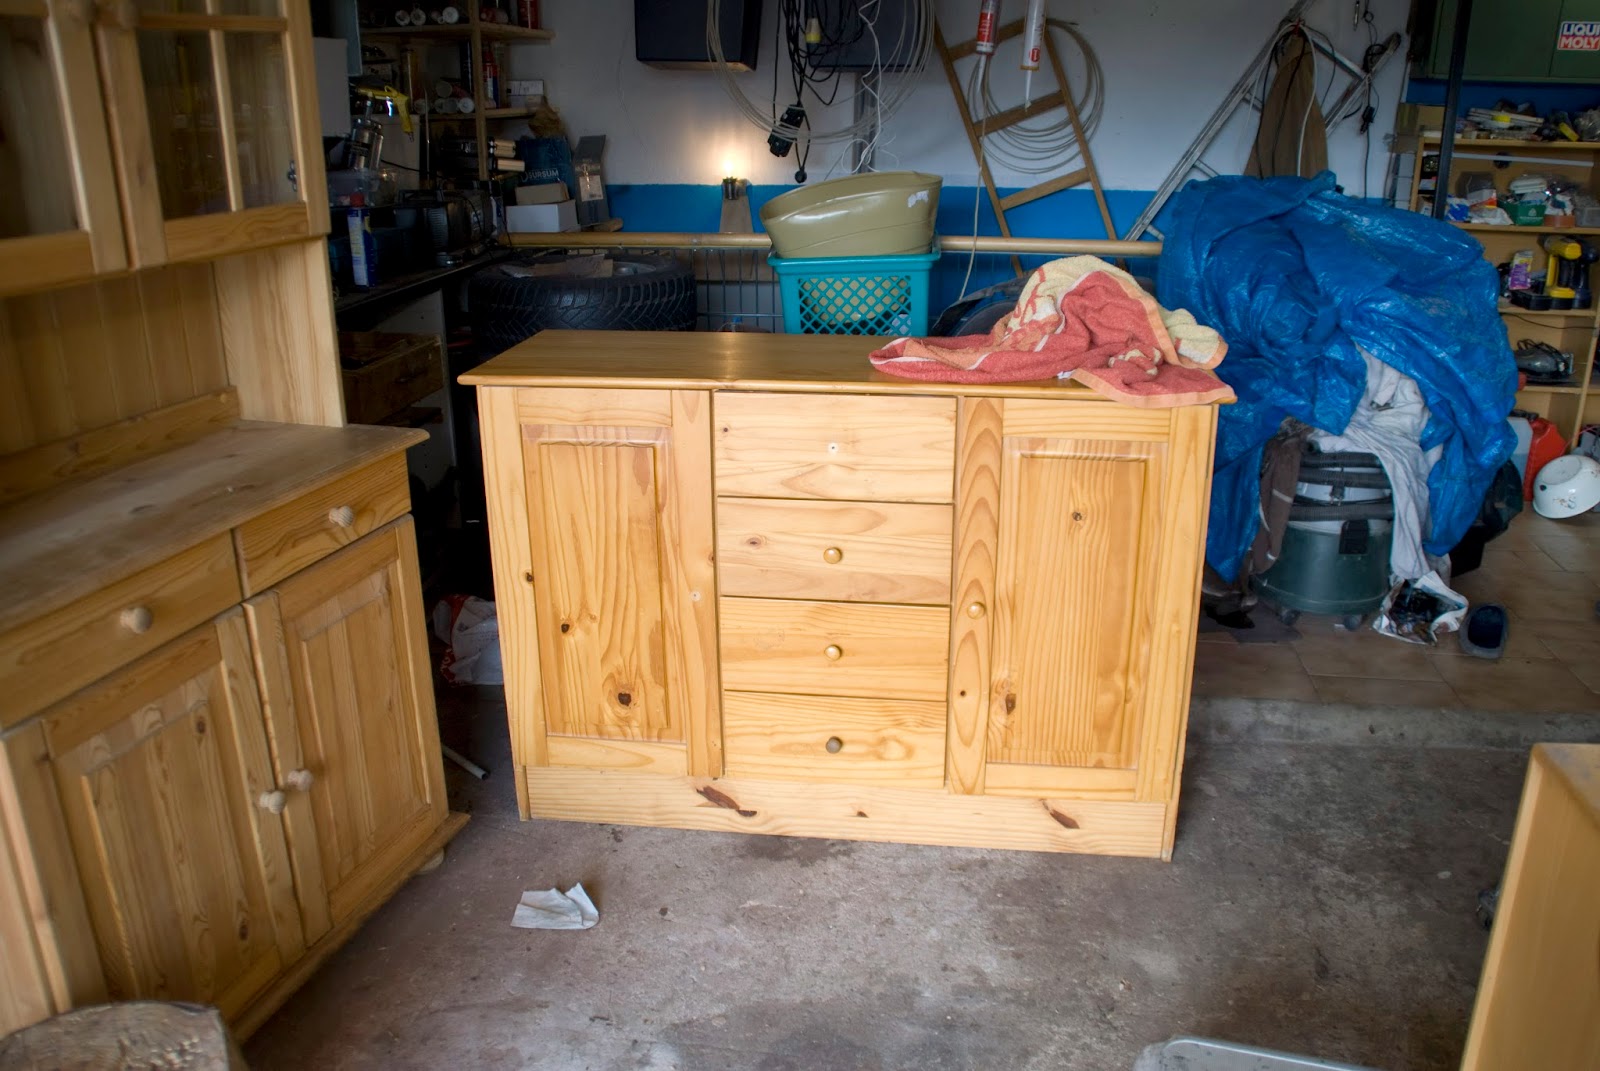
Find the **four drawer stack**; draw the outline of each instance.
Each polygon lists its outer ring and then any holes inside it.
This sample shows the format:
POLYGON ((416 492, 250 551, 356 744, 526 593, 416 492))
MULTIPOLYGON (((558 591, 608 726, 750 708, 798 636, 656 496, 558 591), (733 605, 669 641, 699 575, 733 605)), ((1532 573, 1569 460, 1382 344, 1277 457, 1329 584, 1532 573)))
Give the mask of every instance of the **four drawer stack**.
POLYGON ((716 394, 714 459, 725 762, 726 775, 938 787, 943 782, 952 552, 956 401, 940 397, 835 395, 806 396, 727 392, 716 394))

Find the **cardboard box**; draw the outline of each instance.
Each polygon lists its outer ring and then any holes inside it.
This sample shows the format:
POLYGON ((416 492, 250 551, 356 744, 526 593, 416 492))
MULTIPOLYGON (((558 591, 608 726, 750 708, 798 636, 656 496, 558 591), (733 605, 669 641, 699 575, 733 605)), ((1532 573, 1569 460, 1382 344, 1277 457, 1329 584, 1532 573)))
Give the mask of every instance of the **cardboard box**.
POLYGON ((570 200, 570 195, 564 182, 541 183, 517 186, 515 192, 515 202, 518 206, 552 204, 570 200))
POLYGON ((545 102, 545 84, 543 79, 507 79, 507 89, 508 105, 512 107, 537 108, 545 102))
POLYGON ((508 232, 540 232, 545 233, 574 231, 579 230, 575 202, 569 199, 558 203, 508 206, 505 211, 508 232))
POLYGON ((1444 115, 1443 106, 1423 105, 1403 103, 1397 107, 1394 132, 1398 136, 1412 136, 1423 135, 1437 137, 1441 133, 1444 115))

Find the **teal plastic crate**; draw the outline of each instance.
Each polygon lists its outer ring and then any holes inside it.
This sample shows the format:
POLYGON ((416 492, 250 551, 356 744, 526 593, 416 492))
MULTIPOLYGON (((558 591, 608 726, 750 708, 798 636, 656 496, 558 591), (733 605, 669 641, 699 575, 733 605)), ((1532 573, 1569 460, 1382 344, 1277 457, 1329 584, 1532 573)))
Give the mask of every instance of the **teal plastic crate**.
POLYGON ((937 252, 923 254, 869 257, 791 258, 769 257, 769 263, 779 279, 785 333, 912 336, 926 335, 930 324, 929 287, 930 271, 941 255, 937 252))

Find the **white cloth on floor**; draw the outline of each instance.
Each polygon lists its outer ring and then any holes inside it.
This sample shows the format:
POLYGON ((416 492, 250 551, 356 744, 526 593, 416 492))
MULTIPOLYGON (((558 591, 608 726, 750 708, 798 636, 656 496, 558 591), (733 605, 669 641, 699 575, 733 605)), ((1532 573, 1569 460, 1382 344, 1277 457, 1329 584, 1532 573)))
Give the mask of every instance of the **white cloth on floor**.
POLYGON ((1319 429, 1309 437, 1323 452, 1358 451, 1376 455, 1391 485, 1395 512, 1390 563, 1393 580, 1416 580, 1432 571, 1421 542, 1429 526, 1428 474, 1442 453, 1442 446, 1423 451, 1419 440, 1431 416, 1416 381, 1362 350, 1368 369, 1365 393, 1344 433, 1336 435, 1319 429))
POLYGON ((580 882, 564 893, 554 888, 544 891, 525 891, 514 912, 512 927, 538 929, 575 930, 592 928, 598 921, 598 911, 580 882))

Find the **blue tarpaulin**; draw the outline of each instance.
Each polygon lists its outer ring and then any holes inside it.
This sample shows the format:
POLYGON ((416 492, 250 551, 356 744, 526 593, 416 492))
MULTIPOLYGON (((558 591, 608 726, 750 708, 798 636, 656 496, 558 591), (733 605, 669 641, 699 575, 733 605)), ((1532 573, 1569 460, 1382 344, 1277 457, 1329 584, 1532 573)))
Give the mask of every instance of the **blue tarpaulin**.
POLYGON ((1189 184, 1171 201, 1158 277, 1158 300, 1168 308, 1184 308, 1223 335, 1230 348, 1217 372, 1238 394, 1238 403, 1220 409, 1206 558, 1225 579, 1235 579, 1257 529, 1261 451, 1287 416, 1332 433, 1343 433, 1365 389, 1366 367, 1358 347, 1417 381, 1432 414, 1420 445, 1444 447, 1428 481, 1431 524, 1423 545, 1432 554, 1448 553, 1475 518, 1496 471, 1514 449, 1514 436, 1507 422, 1517 384, 1516 367, 1497 308, 1498 276, 1471 235, 1423 215, 1350 199, 1336 192, 1331 172, 1312 179, 1224 177, 1189 184))

